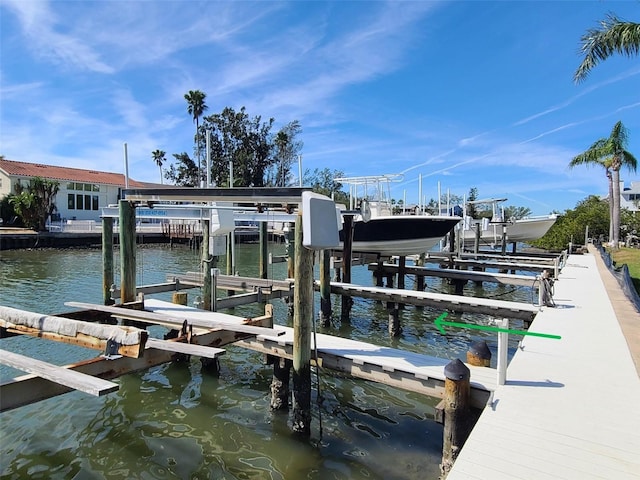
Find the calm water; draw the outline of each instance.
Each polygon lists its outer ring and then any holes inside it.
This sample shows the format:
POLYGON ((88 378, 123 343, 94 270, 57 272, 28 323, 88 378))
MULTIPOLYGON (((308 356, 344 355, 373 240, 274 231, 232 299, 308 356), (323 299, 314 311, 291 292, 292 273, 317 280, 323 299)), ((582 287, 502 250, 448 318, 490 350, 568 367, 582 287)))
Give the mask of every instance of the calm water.
MULTIPOLYGON (((312 434, 309 440, 298 439, 289 432, 289 414, 269 411, 270 368, 262 364, 262 356, 231 345, 222 359, 219 376, 202 372, 197 357, 187 364, 167 364, 117 379, 121 389, 100 399, 75 392, 0 414, 0 468, 3 478, 151 479, 156 478, 217 479, 438 479, 442 440, 442 427, 432 420, 436 400, 369 382, 354 380, 321 371, 319 398, 315 374, 312 434)), ((0 252, 0 304, 46 314, 69 311, 64 301, 101 302, 101 251, 89 249, 0 252)), ((386 309, 374 301, 356 300, 350 322, 339 322, 340 300, 333 297, 334 318, 331 327, 318 331, 452 359, 464 358, 469 343, 484 337, 494 351, 495 338, 474 330, 443 336, 432 325, 440 311, 408 307, 401 314, 404 331, 399 338, 388 338, 386 309)), ((197 254, 188 248, 146 247, 138 250, 138 285, 164 282, 167 274, 199 270, 197 254)), ((60 365, 96 356, 99 352, 37 339, 18 337, 0 340, 0 347, 60 365)), ((465 293, 527 302, 531 300, 531 289, 493 286, 480 289, 470 284, 465 293)), ((238 274, 248 276, 257 275, 258 249, 254 244, 237 246, 238 274)), ((285 304, 275 300, 275 323, 291 325, 285 304)), ((353 282, 372 285, 371 273, 359 266, 352 273, 353 282)), ((480 316, 450 314, 449 320, 471 322, 487 322, 480 316)), ((449 287, 439 279, 428 283, 427 291, 449 292, 449 287)), ((285 278, 285 264, 270 266, 270 276, 275 279, 285 278)), ((259 307, 245 307, 229 312, 244 316, 260 314, 259 307)), ((0 366, 0 380, 5 381, 22 373, 0 366)), ((273 255, 284 254, 283 245, 270 245, 273 255)), ((190 304, 200 291, 189 290, 190 304)), ((155 297, 170 300, 172 294, 162 294, 155 297)))

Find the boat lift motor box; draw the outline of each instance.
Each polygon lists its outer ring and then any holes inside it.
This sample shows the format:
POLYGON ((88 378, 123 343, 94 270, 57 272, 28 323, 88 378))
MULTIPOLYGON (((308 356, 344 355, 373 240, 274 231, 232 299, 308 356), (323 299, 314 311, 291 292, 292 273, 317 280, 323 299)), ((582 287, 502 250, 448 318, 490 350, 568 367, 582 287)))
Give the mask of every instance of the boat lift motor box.
POLYGON ((309 249, 318 250, 334 248, 339 246, 339 240, 338 221, 336 207, 334 201, 327 197, 313 192, 306 191, 302 193, 302 210, 303 246, 309 249))

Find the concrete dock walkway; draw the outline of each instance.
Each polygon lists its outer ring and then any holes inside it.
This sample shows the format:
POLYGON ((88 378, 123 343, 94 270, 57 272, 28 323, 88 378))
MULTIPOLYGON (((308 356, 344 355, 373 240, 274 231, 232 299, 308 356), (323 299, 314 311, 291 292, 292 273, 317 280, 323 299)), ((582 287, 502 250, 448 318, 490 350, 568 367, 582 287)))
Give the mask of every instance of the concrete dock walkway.
POLYGON ((640 378, 633 359, 638 360, 640 316, 624 296, 612 275, 603 265, 599 253, 592 248, 588 254, 570 256, 555 285, 555 308, 547 308, 537 315, 531 327, 533 331, 563 336, 560 340, 524 336, 521 346, 509 364, 506 384, 495 389, 492 405, 485 409, 448 476, 448 480, 550 479, 640 479, 640 378))

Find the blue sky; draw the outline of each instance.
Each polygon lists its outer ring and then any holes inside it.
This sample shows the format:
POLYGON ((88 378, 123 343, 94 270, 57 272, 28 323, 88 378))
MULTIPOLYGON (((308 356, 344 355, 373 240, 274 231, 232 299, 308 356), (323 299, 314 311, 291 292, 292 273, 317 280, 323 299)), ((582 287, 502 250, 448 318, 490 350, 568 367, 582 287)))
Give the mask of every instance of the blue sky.
MULTIPOLYGON (((194 126, 183 95, 191 89, 207 93, 208 114, 245 106, 250 116, 274 117, 277 128, 295 119, 302 123, 303 168, 341 170, 346 176, 404 173, 404 181, 393 185, 392 197, 417 203, 420 174, 425 198, 436 198, 438 181, 443 191, 463 195, 476 186, 481 197, 508 196, 510 205, 529 207, 535 215, 566 210, 590 194, 607 194, 604 170, 567 167, 570 159, 607 135, 619 119, 630 131, 629 150, 640 159, 640 57, 613 57, 596 67, 584 83, 576 85, 571 78, 581 59, 578 51, 582 34, 610 11, 629 21, 640 22, 640 1, 521 2, 493 1, 320 2, 68 1, 0 0, 0 153, 13 160, 123 172, 123 142, 128 144, 129 176, 137 180, 160 182, 159 170, 150 157, 154 149, 193 154, 194 126)), ((621 175, 627 186, 640 177, 624 170, 621 175)))

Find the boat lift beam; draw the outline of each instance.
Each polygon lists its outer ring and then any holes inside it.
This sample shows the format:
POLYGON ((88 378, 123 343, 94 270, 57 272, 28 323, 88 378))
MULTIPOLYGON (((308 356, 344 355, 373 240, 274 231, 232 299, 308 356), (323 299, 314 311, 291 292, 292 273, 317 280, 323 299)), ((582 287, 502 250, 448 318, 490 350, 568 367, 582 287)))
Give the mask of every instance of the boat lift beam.
POLYGON ((194 201, 194 202, 229 201, 243 203, 278 204, 297 204, 301 203, 302 192, 312 190, 308 188, 300 187, 276 188, 206 188, 177 187, 173 188, 151 188, 129 189, 123 190, 123 199, 128 201, 139 202, 194 201))

